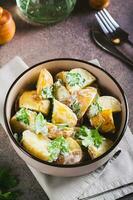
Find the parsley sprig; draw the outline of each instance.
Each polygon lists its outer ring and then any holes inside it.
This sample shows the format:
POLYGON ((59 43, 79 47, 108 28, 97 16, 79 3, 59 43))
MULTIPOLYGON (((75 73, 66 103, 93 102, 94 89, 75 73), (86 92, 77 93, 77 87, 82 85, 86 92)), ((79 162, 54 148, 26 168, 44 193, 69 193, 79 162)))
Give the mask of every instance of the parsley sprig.
POLYGON ((48 99, 53 98, 53 86, 49 86, 47 87, 42 89, 42 93, 41 94, 44 99, 48 99))
POLYGON ((102 108, 98 102, 98 97, 97 95, 95 102, 91 104, 91 105, 88 112, 88 117, 91 118, 97 115, 101 112, 102 112, 102 108))
POLYGON ((50 142, 48 146, 48 150, 50 155, 49 160, 51 162, 56 161, 58 159, 59 155, 68 155, 69 151, 69 145, 68 143, 62 135, 61 137, 59 137, 51 141, 50 142))
POLYGON ((38 133, 48 134, 48 129, 46 125, 46 119, 45 121, 44 117, 42 113, 40 113, 36 116, 35 123, 35 131, 38 135, 38 133))
POLYGON ((67 82, 70 86, 74 86, 78 85, 78 86, 82 87, 84 82, 85 82, 85 79, 77 72, 78 73, 74 72, 67 72, 66 78, 67 82))
POLYGON ((81 140, 83 146, 87 147, 91 145, 93 145, 97 147, 98 148, 102 143, 105 138, 99 134, 101 133, 98 132, 98 128, 94 129, 89 129, 85 126, 81 126, 83 127, 79 128, 79 130, 77 131, 75 136, 76 138, 81 140))
POLYGON ((16 118, 17 120, 22 122, 27 125, 29 125, 29 116, 26 108, 21 108, 16 114, 16 118))
POLYGON ((80 103, 76 100, 74 100, 71 104, 70 106, 74 113, 78 116, 80 111, 80 103))
POLYGON ((12 176, 9 169, 4 168, 0 168, 0 200, 17 200, 19 195, 19 192, 14 190, 14 189, 18 184, 18 180, 17 182, 16 177, 12 176))

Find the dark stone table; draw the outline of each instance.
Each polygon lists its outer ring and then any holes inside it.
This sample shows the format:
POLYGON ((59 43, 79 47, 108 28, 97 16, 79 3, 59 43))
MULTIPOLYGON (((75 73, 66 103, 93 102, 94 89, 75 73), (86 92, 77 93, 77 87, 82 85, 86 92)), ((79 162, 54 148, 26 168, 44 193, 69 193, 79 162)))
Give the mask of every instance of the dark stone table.
MULTIPOLYGON (((129 126, 133 132, 133 108, 132 104, 133 96, 133 76, 132 69, 125 64, 108 54, 103 51, 94 44, 89 34, 91 28, 94 21, 94 12, 91 11, 88 6, 88 2, 80 0, 79 1, 73 13, 68 19, 53 26, 45 27, 35 27, 30 25, 19 19, 15 12, 15 1, 1 0, 0 2, 0 6, 3 6, 11 11, 13 15, 16 22, 17 28, 16 34, 13 40, 9 43, 5 45, 0 47, 0 67, 6 63, 16 55, 20 56, 29 66, 47 59, 62 57, 70 57, 82 59, 86 60, 90 60, 96 58, 99 60, 103 68, 104 68, 113 76, 114 76, 121 85, 125 92, 129 103, 130 117, 129 122, 129 126)), ((20 198, 20 200, 46 200, 47 198, 44 192, 39 185, 23 161, 17 156, 15 152, 11 146, 7 137, 4 131, 1 127, 0 130, 0 165, 6 165, 12 167, 13 173, 19 175, 20 183, 19 188, 22 190, 23 194, 20 198)), ((109 6, 109 10, 111 13, 120 24, 124 28, 130 33, 132 41, 133 39, 133 0, 127 0, 129 1, 121 0, 111 0, 111 5, 109 6)))

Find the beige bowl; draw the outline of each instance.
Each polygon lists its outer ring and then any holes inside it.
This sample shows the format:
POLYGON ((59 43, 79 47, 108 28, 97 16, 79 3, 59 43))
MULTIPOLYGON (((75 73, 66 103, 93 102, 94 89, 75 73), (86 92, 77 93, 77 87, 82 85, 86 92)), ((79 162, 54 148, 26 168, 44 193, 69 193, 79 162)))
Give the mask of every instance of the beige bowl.
POLYGON ((99 67, 95 65, 81 60, 73 59, 69 59, 63 58, 65 59, 55 59, 46 61, 35 65, 24 72, 17 78, 11 86, 7 94, 4 106, 4 114, 5 126, 12 145, 19 156, 29 165, 44 173, 57 176, 77 176, 89 173, 95 170, 109 160, 114 154, 125 132, 127 127, 128 117, 128 106, 126 98, 122 89, 115 79, 108 73, 99 67), (87 70, 93 74, 97 78, 99 85, 110 93, 113 96, 120 100, 122 106, 121 121, 118 136, 112 147, 104 154, 96 159, 90 162, 90 161, 87 162, 69 166, 65 165, 64 166, 57 164, 52 164, 41 160, 26 152, 22 147, 15 139, 12 131, 10 125, 10 121, 12 110, 14 107, 14 103, 17 97, 21 90, 27 88, 31 87, 31 85, 36 83, 41 68, 45 68, 49 70, 53 75, 60 71, 64 70, 68 70, 74 68, 83 68, 87 70))

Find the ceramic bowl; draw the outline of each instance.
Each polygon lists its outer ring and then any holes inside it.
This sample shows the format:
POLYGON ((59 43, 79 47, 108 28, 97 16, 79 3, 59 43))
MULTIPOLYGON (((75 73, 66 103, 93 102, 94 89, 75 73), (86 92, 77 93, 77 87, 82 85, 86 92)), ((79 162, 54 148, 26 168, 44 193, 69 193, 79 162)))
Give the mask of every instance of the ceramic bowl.
POLYGON ((56 59, 45 61, 41 63, 37 64, 23 72, 14 82, 11 86, 7 94, 6 99, 4 105, 4 116, 5 126, 12 145, 17 153, 27 164, 44 173, 57 176, 77 176, 89 173, 95 170, 109 160, 114 154, 119 144, 122 139, 127 127, 128 117, 128 106, 127 102, 126 97, 122 89, 116 80, 108 73, 103 69, 93 64, 91 64, 85 61, 74 59, 69 59, 63 58, 65 59, 56 59), (117 98, 121 103, 122 107, 120 127, 117 135, 118 135, 113 145, 106 153, 90 162, 90 161, 84 163, 80 163, 75 165, 57 165, 46 162, 41 160, 37 158, 25 151, 21 145, 16 141, 13 135, 10 124, 10 120, 14 107, 14 103, 18 95, 22 89, 25 89, 30 87, 37 82, 38 77, 39 73, 42 68, 45 68, 50 71, 52 75, 53 75, 63 70, 69 70, 73 68, 82 68, 87 70, 93 74, 97 79, 99 85, 111 95, 117 98))

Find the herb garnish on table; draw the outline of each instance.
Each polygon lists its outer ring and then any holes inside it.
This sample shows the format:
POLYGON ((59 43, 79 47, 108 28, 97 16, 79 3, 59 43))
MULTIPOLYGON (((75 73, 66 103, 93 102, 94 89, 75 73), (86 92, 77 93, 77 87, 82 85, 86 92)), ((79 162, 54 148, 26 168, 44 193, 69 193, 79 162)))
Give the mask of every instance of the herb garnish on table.
POLYGON ((16 190, 14 189, 18 184, 18 182, 15 176, 11 175, 11 171, 9 169, 2 167, 0 167, 0 200, 17 200, 19 195, 21 194, 16 190))

